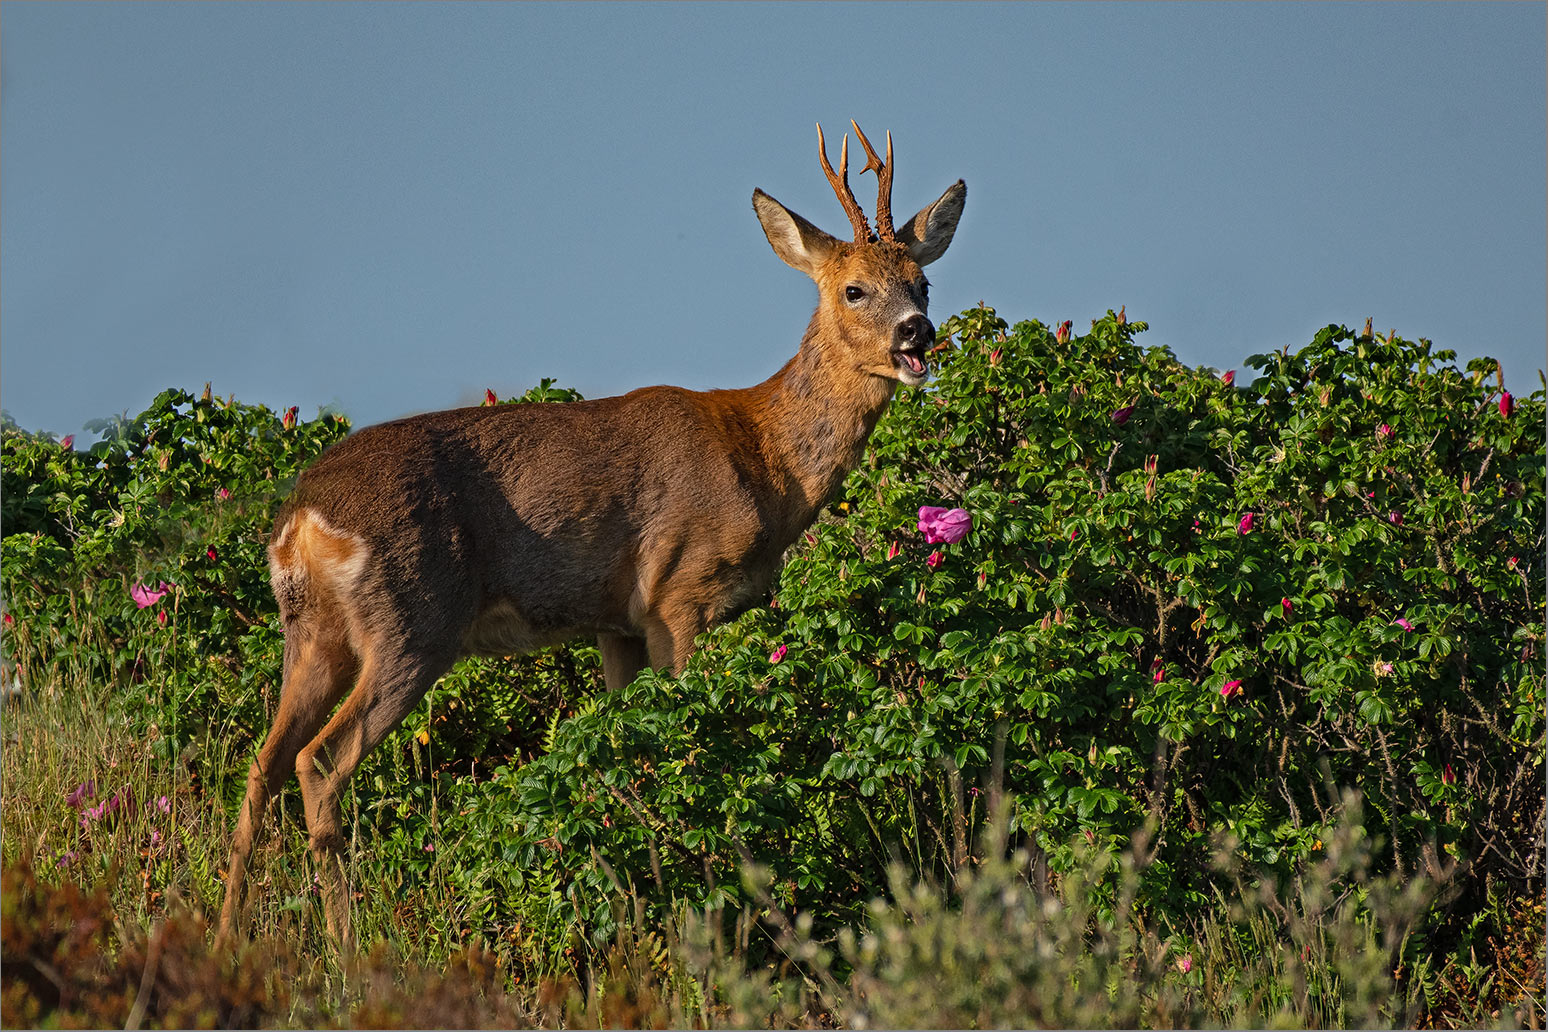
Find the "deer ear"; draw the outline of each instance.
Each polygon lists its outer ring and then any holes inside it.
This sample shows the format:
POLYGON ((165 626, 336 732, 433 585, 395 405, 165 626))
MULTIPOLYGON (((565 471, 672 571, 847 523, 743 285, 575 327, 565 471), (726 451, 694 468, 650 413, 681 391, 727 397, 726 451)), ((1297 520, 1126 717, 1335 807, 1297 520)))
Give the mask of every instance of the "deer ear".
POLYGON ((923 209, 896 231, 896 239, 905 245, 916 262, 921 266, 927 265, 939 258, 946 250, 952 239, 964 207, 966 190, 965 181, 959 180, 945 191, 937 201, 923 209))
POLYGON ((785 207, 780 202, 756 188, 753 195, 753 207, 769 241, 775 252, 786 264, 815 278, 817 269, 825 262, 839 242, 833 237, 785 207))

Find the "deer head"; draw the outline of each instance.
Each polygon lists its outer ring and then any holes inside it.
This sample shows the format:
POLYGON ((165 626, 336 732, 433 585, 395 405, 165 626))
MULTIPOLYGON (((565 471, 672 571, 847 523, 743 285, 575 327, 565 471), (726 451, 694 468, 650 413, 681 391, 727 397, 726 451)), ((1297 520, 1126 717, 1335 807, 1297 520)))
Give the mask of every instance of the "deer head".
POLYGON ((754 191, 753 206, 773 249, 784 262, 812 278, 819 288, 819 302, 807 340, 823 348, 827 361, 863 374, 916 386, 927 378, 927 350, 933 345, 935 330, 927 317, 928 283, 921 269, 945 253, 962 213, 967 188, 961 179, 897 230, 890 209, 893 172, 892 143, 888 132, 886 161, 881 159, 856 123, 851 122, 869 160, 862 170, 877 172, 878 192, 874 233, 848 184, 847 133, 843 138, 839 171, 835 173, 827 157, 822 129, 818 126, 820 164, 852 223, 853 242, 836 239, 759 189, 754 191))

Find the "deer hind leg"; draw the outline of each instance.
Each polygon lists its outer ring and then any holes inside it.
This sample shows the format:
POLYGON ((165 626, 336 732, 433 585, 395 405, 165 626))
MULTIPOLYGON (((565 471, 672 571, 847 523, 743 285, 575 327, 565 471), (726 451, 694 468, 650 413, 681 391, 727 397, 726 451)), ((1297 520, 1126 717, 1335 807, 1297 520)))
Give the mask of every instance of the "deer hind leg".
POLYGON ((350 896, 345 866, 345 835, 340 813, 340 796, 362 760, 404 719, 440 676, 450 668, 456 656, 439 651, 417 650, 401 644, 393 648, 378 647, 368 652, 356 687, 320 733, 302 748, 296 760, 311 848, 318 871, 329 930, 347 956, 353 947, 350 913, 350 896))
POLYGON ((358 662, 339 628, 311 628, 292 620, 287 630, 280 701, 272 726, 249 772, 246 791, 234 830, 223 904, 216 940, 217 945, 229 944, 240 927, 246 872, 269 802, 290 775, 300 749, 316 734, 356 677, 358 662))

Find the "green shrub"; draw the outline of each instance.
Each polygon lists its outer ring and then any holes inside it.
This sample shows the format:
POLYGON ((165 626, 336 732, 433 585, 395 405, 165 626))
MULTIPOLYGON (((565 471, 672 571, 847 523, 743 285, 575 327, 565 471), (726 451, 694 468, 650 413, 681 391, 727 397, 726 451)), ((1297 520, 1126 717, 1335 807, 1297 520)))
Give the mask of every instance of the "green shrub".
MULTIPOLYGON (((646 673, 625 691, 603 694, 593 647, 461 665, 363 766, 346 807, 358 840, 352 877, 374 897, 364 935, 394 936, 437 962, 480 935, 527 985, 546 977, 594 979, 617 944, 620 899, 641 899, 647 928, 682 910, 768 906, 806 915, 818 942, 865 923, 871 898, 906 893, 893 869, 953 887, 982 860, 987 815, 1001 804, 1038 894, 1078 884, 1094 921, 1132 912, 1171 936, 1239 890, 1212 861, 1222 835, 1247 885, 1292 886, 1345 831, 1329 789, 1347 786, 1363 799, 1379 849, 1346 886, 1367 907, 1366 881, 1423 877, 1442 887, 1402 948, 1406 975, 1424 985, 1430 1014, 1503 1014, 1511 995, 1470 958, 1519 954, 1523 912, 1543 896, 1543 391, 1505 405, 1491 359, 1466 363, 1428 344, 1328 326, 1303 350, 1251 357, 1239 384, 1135 341, 1144 326, 1110 313, 1079 336, 978 308, 944 321, 934 385, 900 393, 840 496, 789 558, 772 603, 710 633, 681 679, 646 673), (917 526, 921 506, 961 507, 973 523, 960 542, 928 543, 917 526), (1127 889, 1123 858, 1146 826, 1153 829, 1127 889), (768 873, 763 904, 741 881, 749 862, 768 873)), ((25 686, 13 722, 38 698, 97 706, 152 756, 137 804, 165 791, 229 818, 278 690, 280 638, 263 555, 273 509, 300 469, 349 428, 340 416, 314 420, 171 390, 83 453, 7 424, 3 440, 5 647, 25 686)), ((100 774, 77 757, 64 785, 8 784, 6 859, 18 856, 14 827, 56 857, 85 842, 76 812, 47 802, 100 774)), ((312 912, 294 792, 280 806, 285 831, 265 855, 285 891, 259 894, 259 928, 312 912)), ((222 832, 179 854, 201 868, 181 886, 213 906, 222 832)), ((546 380, 521 401, 570 400, 546 380)), ((1288 912, 1233 941, 1287 928, 1288 912)), ((767 1020, 816 1020, 799 1006, 767 1020)))
MULTIPOLYGON (((1145 872, 1141 902, 1174 917, 1211 902, 1220 886, 1208 863, 1212 835, 1232 834, 1239 860, 1278 878, 1319 853, 1337 823, 1322 803, 1327 785, 1349 786, 1365 797, 1387 844, 1378 870, 1405 877, 1459 863, 1457 890, 1439 904, 1436 923, 1478 911, 1484 885, 1541 886, 1543 709, 1541 668, 1543 555, 1542 392, 1501 414, 1487 359, 1460 371, 1429 345, 1328 327, 1299 353, 1253 357, 1261 375, 1240 386, 1132 342, 1142 326, 1111 314, 1066 343, 1037 322, 1008 327, 986 308, 944 323, 957 345, 942 352, 934 388, 900 395, 873 438, 869 460, 783 572, 774 605, 709 634, 683 678, 644 675, 629 690, 596 699, 563 724, 545 756, 508 774, 507 810, 526 820, 513 860, 569 869, 572 898, 600 929, 609 892, 591 854, 700 905, 735 896, 741 849, 771 870, 780 904, 849 922, 894 858, 941 877, 958 870, 992 793, 1008 794, 1015 830, 1040 870, 1067 871, 1082 838, 1113 859, 1147 819, 1156 822, 1156 859, 1145 872), (921 505, 964 507, 974 526, 959 544, 930 545, 914 526, 921 505)), ((1112 885, 1093 888, 1110 905, 1112 885)))

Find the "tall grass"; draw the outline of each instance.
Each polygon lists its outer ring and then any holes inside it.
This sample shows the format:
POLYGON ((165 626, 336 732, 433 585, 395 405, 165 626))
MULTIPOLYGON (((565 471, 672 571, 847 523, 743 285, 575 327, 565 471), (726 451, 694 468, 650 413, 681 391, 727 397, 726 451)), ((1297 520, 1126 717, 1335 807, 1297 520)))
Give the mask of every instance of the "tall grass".
MULTIPOLYGON (((1163 927, 1134 904, 1149 851, 1142 836, 1117 861, 1092 853, 1074 874, 1042 880, 1024 853, 1006 848, 1002 819, 969 845, 967 860, 942 882, 922 878, 919 867, 896 866, 866 925, 819 940, 806 917, 781 912, 755 866, 743 871, 758 907, 704 913, 680 906, 667 922, 651 922, 641 899, 617 881, 618 933, 604 949, 588 949, 572 918, 558 912, 543 928, 478 928, 456 890, 455 843, 446 843, 420 879, 399 883, 361 844, 379 839, 387 811, 415 801, 379 785, 367 809, 348 796, 357 933, 371 951, 346 973, 328 937, 292 786, 255 858, 249 947, 235 958, 209 955, 207 915, 219 910, 231 804, 218 787, 241 783, 247 761, 228 729, 207 728, 178 753, 154 724, 144 731, 143 712, 167 712, 153 665, 125 689, 103 687, 63 657, 3 706, 0 850, 6 865, 4 1023, 443 1026, 1028 1027, 1402 1027, 1420 1023, 1542 1026, 1542 967, 1526 962, 1498 977, 1518 980, 1516 1007, 1486 1006, 1478 981, 1435 969, 1412 932, 1440 883, 1369 875, 1372 850, 1357 797, 1337 801, 1345 816, 1317 860, 1283 885, 1236 870, 1237 890, 1180 927, 1163 927), (1090 891, 1114 861, 1122 868, 1110 900, 1090 891)), ((424 773, 389 766, 383 779, 406 785, 424 773)), ((1220 864, 1231 869, 1231 844, 1221 843, 1220 864)), ((432 778, 431 807, 443 805, 432 778)))
MULTIPOLYGON (((152 735, 135 734, 118 694, 66 676, 54 683, 34 685, 5 707, 4 802, 6 1022, 53 1021, 409 1026, 452 1025, 846 1027, 1380 1027, 1413 1025, 1425 1008, 1423 969, 1397 978, 1414 925, 1436 887, 1423 877, 1404 884, 1366 875, 1371 850, 1357 798, 1343 800, 1345 818, 1320 860, 1287 884, 1254 884, 1240 871, 1239 890, 1182 928, 1157 927, 1133 905, 1147 849, 1141 840, 1122 858, 1117 897, 1100 906, 1088 890, 1109 861, 1093 854, 1080 871, 1039 888, 1026 854, 1007 850, 993 831, 974 844, 973 856, 947 883, 926 882, 905 866, 894 867, 887 896, 872 903, 870 924, 819 942, 806 919, 775 907, 753 867, 745 874, 761 909, 702 913, 681 908, 666 924, 651 925, 640 899, 619 892, 619 931, 608 948, 558 964, 543 945, 516 937, 490 950, 462 935, 445 871, 406 893, 363 891, 356 902, 362 940, 376 946, 346 977, 326 936, 300 827, 266 838, 250 925, 254 944, 235 960, 208 956, 206 915, 218 907, 228 827, 219 795, 202 790, 242 764, 212 735, 199 755, 167 756, 152 735), (52 925, 102 928, 95 949, 86 949, 52 925), (29 988, 24 973, 46 969, 71 991, 29 988), (70 944, 67 956, 36 956, 50 942, 70 944), (99 886, 98 897, 68 886, 99 886)), ((1469 1024, 1541 1022, 1541 1010, 1528 1005, 1513 1011, 1460 1014, 1469 1024)), ((355 812, 353 821, 367 837, 372 815, 355 812)))

